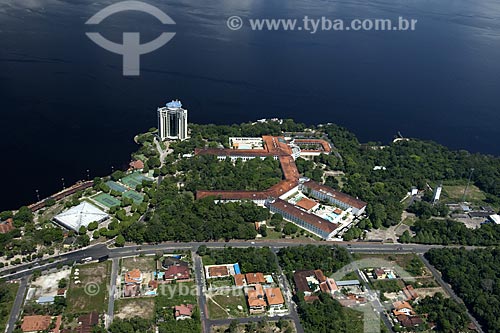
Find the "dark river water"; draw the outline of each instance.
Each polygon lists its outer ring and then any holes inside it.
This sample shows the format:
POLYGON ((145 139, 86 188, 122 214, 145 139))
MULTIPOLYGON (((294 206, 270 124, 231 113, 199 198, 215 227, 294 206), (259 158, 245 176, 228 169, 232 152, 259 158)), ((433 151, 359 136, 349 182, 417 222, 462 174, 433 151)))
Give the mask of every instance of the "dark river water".
POLYGON ((35 201, 37 188, 42 197, 61 189, 63 177, 67 185, 85 177, 88 168, 92 176, 105 174, 126 164, 135 146, 132 139, 135 134, 156 125, 156 107, 173 98, 180 98, 189 110, 189 121, 200 123, 235 123, 269 117, 284 117, 307 123, 333 122, 346 126, 363 140, 388 142, 400 130, 403 135, 434 140, 453 148, 500 155, 500 2, 496 0, 320 0, 187 0, 147 1, 169 15, 177 23, 166 27, 148 14, 137 12, 118 13, 107 18, 99 26, 90 27, 84 22, 113 1, 0 0, 0 149, 1 155, 0 210, 35 201), (239 31, 228 30, 226 19, 234 15, 248 18, 318 18, 325 16, 333 19, 384 18, 396 20, 400 16, 418 20, 416 31, 322 31, 315 34, 305 31, 252 31, 247 24, 239 31), (88 39, 84 32, 95 31, 109 39, 120 43, 122 32, 140 32, 143 43, 152 40, 165 30, 176 32, 176 36, 161 49, 141 57, 141 75, 137 77, 122 77, 122 57, 104 50, 88 39))

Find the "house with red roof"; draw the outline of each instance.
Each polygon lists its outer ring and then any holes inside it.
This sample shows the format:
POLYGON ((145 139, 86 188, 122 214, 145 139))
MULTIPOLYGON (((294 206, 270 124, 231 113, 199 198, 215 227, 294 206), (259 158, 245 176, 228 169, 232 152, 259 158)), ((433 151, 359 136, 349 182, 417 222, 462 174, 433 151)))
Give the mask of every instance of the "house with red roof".
POLYGON ((194 305, 190 304, 180 304, 182 305, 175 306, 174 309, 174 316, 176 320, 180 320, 191 319, 193 313, 194 305))

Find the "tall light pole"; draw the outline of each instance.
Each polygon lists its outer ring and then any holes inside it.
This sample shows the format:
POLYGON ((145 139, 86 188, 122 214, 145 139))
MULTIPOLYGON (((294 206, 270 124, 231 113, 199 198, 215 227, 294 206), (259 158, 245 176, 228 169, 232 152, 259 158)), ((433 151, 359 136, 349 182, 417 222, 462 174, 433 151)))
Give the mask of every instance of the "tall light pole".
POLYGON ((63 178, 61 178, 63 190, 65 189, 65 179, 63 178))
POLYGON ((37 198, 37 202, 40 202, 39 190, 38 189, 34 190, 36 191, 37 198))
POLYGON ((471 180, 473 172, 476 169, 472 168, 471 167, 470 172, 467 184, 465 190, 464 188, 464 193, 462 198, 462 202, 465 202, 466 198, 466 196, 468 189, 470 185, 471 180))
POLYGON ((90 180, 90 170, 88 169, 86 170, 87 174, 87 180, 90 180))

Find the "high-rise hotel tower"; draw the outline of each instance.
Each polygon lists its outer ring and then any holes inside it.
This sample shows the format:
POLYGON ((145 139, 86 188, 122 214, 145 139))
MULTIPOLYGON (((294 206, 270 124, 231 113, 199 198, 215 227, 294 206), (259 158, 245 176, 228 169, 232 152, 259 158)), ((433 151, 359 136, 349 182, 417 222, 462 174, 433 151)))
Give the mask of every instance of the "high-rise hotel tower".
POLYGON ((182 108, 182 103, 177 100, 168 103, 163 107, 158 108, 159 134, 162 141, 168 139, 173 139, 184 140, 188 138, 188 110, 182 108))

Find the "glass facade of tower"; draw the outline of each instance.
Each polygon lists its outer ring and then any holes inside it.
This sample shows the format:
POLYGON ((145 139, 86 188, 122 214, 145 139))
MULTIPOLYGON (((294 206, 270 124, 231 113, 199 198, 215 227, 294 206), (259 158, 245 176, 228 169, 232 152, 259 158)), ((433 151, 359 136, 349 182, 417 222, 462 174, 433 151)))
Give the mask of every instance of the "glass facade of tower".
POLYGON ((161 140, 172 139, 184 140, 184 139, 188 138, 187 110, 182 108, 182 104, 178 101, 172 101, 164 107, 158 108, 159 135, 161 140))

